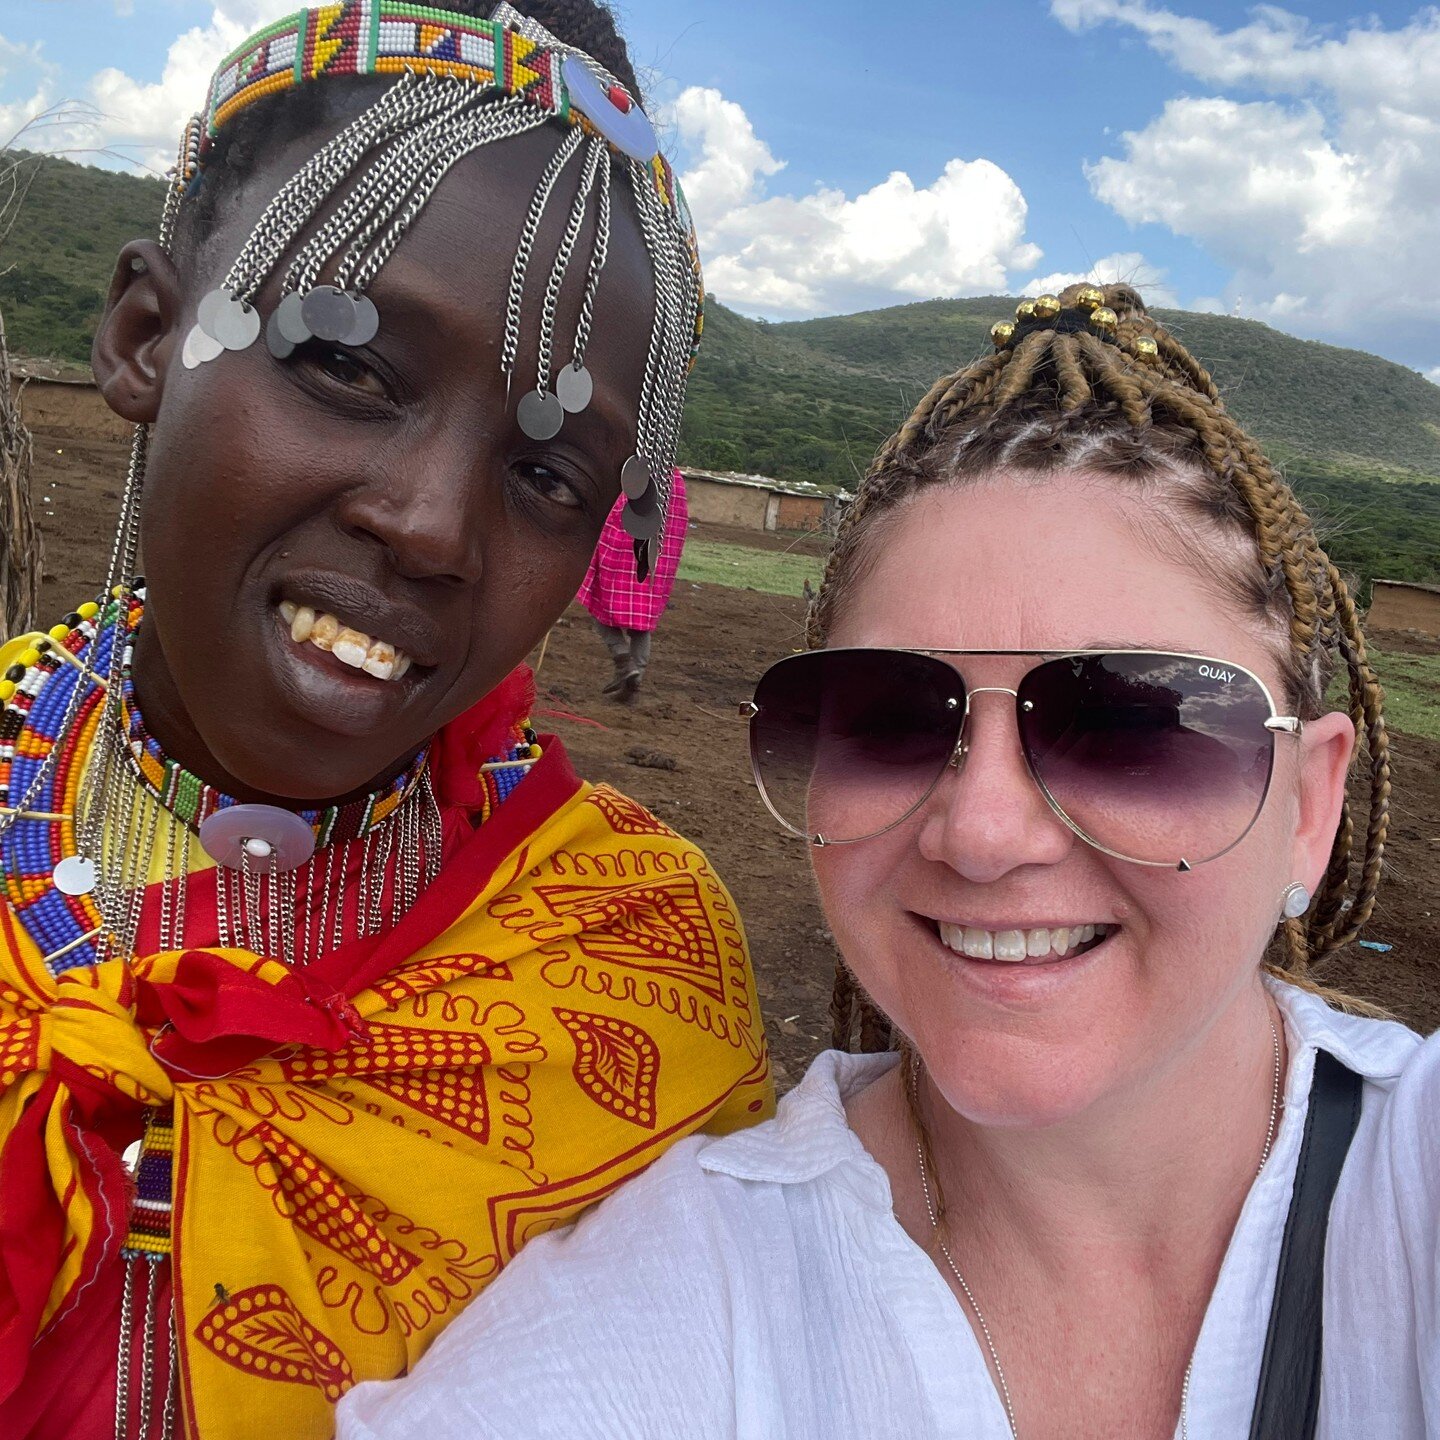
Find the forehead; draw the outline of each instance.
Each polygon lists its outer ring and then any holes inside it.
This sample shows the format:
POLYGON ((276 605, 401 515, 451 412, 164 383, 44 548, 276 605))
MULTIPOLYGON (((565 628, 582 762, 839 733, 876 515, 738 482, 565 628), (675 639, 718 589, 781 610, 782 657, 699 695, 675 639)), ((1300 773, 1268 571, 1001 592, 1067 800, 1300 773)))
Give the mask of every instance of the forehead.
POLYGON ((829 644, 1051 651, 1090 648, 1158 649, 1217 655, 1267 674, 1274 665, 1260 630, 1185 558, 1174 552, 1166 530, 1146 526, 1141 497, 1126 495, 1120 483, 1064 472, 1052 477, 997 477, 931 487, 902 502, 866 540, 865 564, 844 601, 829 644))
MULTIPOLYGON (((551 123, 471 152, 452 167, 411 225, 370 291, 383 310, 388 291, 410 308, 425 309, 434 347, 468 359, 480 351, 498 350, 512 266, 525 219, 544 169, 567 132, 562 125, 551 123)), ((590 369, 602 369, 627 393, 638 391, 654 313, 654 280, 624 169, 616 165, 611 182, 612 214, 607 259, 597 293, 590 369)), ((344 116, 267 149, 252 171, 244 176, 206 243, 192 286, 197 296, 220 283, 273 197, 288 179, 356 113, 358 106, 344 116)), ((532 356, 547 284, 578 184, 583 161, 576 155, 559 178, 538 234, 526 278, 523 357, 532 356)), ((592 197, 569 264, 558 312, 557 359, 566 359, 591 250, 596 202, 592 197)), ((281 276, 299 247, 342 202, 366 171, 362 165, 318 210, 314 221, 276 268, 281 276)), ((382 92, 369 85, 358 87, 362 103, 372 103, 382 92)), ((279 297, 274 278, 261 298, 262 307, 279 297)))

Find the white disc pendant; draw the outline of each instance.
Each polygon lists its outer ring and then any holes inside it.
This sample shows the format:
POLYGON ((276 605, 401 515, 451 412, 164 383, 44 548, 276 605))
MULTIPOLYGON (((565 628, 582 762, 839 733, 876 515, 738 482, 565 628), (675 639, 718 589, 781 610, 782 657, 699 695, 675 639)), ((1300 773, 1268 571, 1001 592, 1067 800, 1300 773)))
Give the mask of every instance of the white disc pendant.
POLYGON ((74 855, 61 860, 54 869, 52 878, 56 889, 68 896, 82 896, 90 893, 96 888, 97 872, 93 861, 82 856, 74 855))
POLYGON ((316 338, 332 342, 343 342, 356 323, 356 303, 348 294, 331 285, 319 285, 307 293, 302 303, 301 315, 305 325, 316 338))
POLYGON ((283 334, 278 309, 271 316, 266 326, 265 333, 267 347, 272 355, 281 360, 288 359, 297 346, 283 334))
POLYGON ((187 369, 194 369, 213 360, 223 353, 225 348, 223 344, 200 328, 197 323, 189 332, 182 348, 182 361, 187 369))
POLYGON ((373 301, 363 295, 354 299, 354 320, 349 331, 343 338, 345 344, 357 347, 367 345, 378 333, 380 322, 379 312, 373 301))
POLYGON ((643 496, 650 485, 651 479, 648 467, 637 454, 625 462, 621 472, 621 488, 627 497, 634 500, 643 496))
POLYGON ((226 349, 234 351, 244 350, 254 343, 260 334, 261 324, 259 313, 254 307, 232 298, 226 294, 224 302, 216 307, 209 333, 226 349))
POLYGON ((569 414, 576 414, 584 411, 589 405, 593 396, 594 384, 592 374, 583 366, 572 363, 563 366, 556 378, 555 393, 563 410, 569 414))
POLYGON ((222 288, 209 291, 198 303, 196 313, 196 322, 203 331, 214 339, 219 339, 215 327, 221 310, 231 299, 230 293, 222 288))
POLYGON ((604 138, 625 154, 645 165, 655 158, 659 148, 654 128, 639 106, 626 96, 621 96, 625 109, 606 90, 584 61, 575 55, 566 55, 562 65, 562 77, 572 103, 585 115, 604 138))
POLYGON ((315 831, 299 815, 270 806, 257 804, 238 804, 213 812, 199 827, 199 840, 208 855, 219 864, 238 871, 248 863, 280 874, 295 869, 310 859, 315 849, 315 831))
POLYGON ((279 334, 293 345, 303 344, 313 337, 309 328, 305 323, 302 315, 304 298, 297 291, 286 294, 275 310, 273 319, 279 334))
POLYGON ((531 439, 544 441, 554 437, 560 430, 563 424, 565 412, 559 400, 553 393, 534 390, 526 393, 519 402, 517 409, 517 422, 524 433, 531 439))

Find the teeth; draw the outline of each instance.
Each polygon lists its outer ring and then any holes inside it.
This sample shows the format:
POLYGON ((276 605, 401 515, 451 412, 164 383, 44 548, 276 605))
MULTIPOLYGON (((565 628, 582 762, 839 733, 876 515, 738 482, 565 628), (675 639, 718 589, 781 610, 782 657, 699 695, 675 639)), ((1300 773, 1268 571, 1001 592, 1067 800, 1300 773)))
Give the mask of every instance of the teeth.
POLYGON ((410 657, 385 640, 374 640, 368 635, 345 625, 334 615, 316 612, 313 608, 287 600, 277 606, 281 619, 288 626, 292 640, 298 644, 308 642, 323 651, 329 652, 346 665, 364 672, 381 681, 400 680, 413 665, 410 657))
POLYGON ((335 642, 342 629, 340 623, 332 614, 322 614, 316 618, 309 636, 309 642, 324 651, 329 652, 333 650, 335 642))
POLYGON ((343 628, 333 642, 332 652, 336 658, 353 668, 359 669, 364 666, 371 644, 370 636, 349 628, 343 628))
POLYGON ((974 959, 992 959, 1014 963, 1024 960, 1066 955, 1080 946, 1108 933, 1106 926, 1093 924, 1065 927, 1016 929, 993 932, 975 927, 967 927, 941 922, 939 928, 942 941, 947 947, 974 959))
MULTIPOLYGON (((292 613, 289 617, 291 638, 298 644, 310 638, 316 622, 316 612, 308 606, 292 607, 292 613)), ((283 615, 286 606, 282 605, 281 610, 283 615)))
POLYGON ((963 940, 962 947, 965 954, 971 958, 993 958, 993 936, 987 931, 967 927, 963 932, 963 940))
POLYGON ((394 648, 384 641, 375 641, 370 645, 361 667, 368 673, 382 680, 390 680, 394 671, 396 658, 394 648))

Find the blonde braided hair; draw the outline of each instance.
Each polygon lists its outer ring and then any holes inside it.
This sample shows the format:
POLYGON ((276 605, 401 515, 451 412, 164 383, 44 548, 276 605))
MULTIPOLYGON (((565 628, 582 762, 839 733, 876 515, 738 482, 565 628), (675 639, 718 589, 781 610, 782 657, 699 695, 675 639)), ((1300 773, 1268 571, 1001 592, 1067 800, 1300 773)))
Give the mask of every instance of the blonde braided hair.
MULTIPOLYGON (((1345 1007, 1375 1013, 1372 1007, 1318 984, 1310 967, 1355 939, 1374 909, 1388 819, 1390 780, 1382 689, 1371 667, 1354 602, 1300 502, 1260 449, 1229 415, 1211 377, 1177 339, 1155 321, 1131 286, 1072 286, 1059 296, 1058 314, 1026 319, 1009 335, 997 335, 997 351, 936 382, 893 436, 881 447, 840 527, 807 623, 807 644, 822 648, 865 546, 878 542, 878 522, 921 488, 1005 470, 1042 474, 1081 468, 1148 486, 1160 494, 1159 523, 1199 522, 1202 529, 1249 538, 1251 559, 1227 578, 1255 612, 1288 637, 1279 657, 1288 700, 1304 720, 1323 714, 1329 681, 1343 668, 1348 681, 1348 710, 1363 744, 1370 798, 1357 854, 1355 818, 1346 799, 1325 876, 1306 916, 1284 922, 1266 968, 1345 1007)), ((889 1020, 861 993, 841 960, 831 1003, 834 1045, 848 1050, 858 1005, 863 1050, 889 1048, 889 1020)))

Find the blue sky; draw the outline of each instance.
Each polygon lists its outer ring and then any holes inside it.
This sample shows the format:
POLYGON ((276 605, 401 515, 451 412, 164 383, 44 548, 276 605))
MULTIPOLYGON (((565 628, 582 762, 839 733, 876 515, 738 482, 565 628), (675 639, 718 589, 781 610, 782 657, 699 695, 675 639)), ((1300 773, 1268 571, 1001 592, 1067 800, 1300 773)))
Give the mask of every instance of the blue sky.
MULTIPOLYGON (((1045 289, 1075 275, 1136 278, 1159 302, 1242 313, 1304 336, 1369 348, 1440 378, 1440 9, 1393 3, 1358 11, 1320 0, 1292 9, 1182 0, 1011 0, 995 4, 909 0, 867 5, 854 0, 625 0, 617 7, 698 213, 711 288, 740 311, 779 318, 846 311, 940 295, 1045 289)), ((72 97, 105 113, 93 135, 160 166, 214 59, 257 24, 290 10, 294 0, 6 0, 0 11, 0 132, 42 104, 72 97)), ((55 146, 85 141, 77 130, 45 131, 55 146)))

